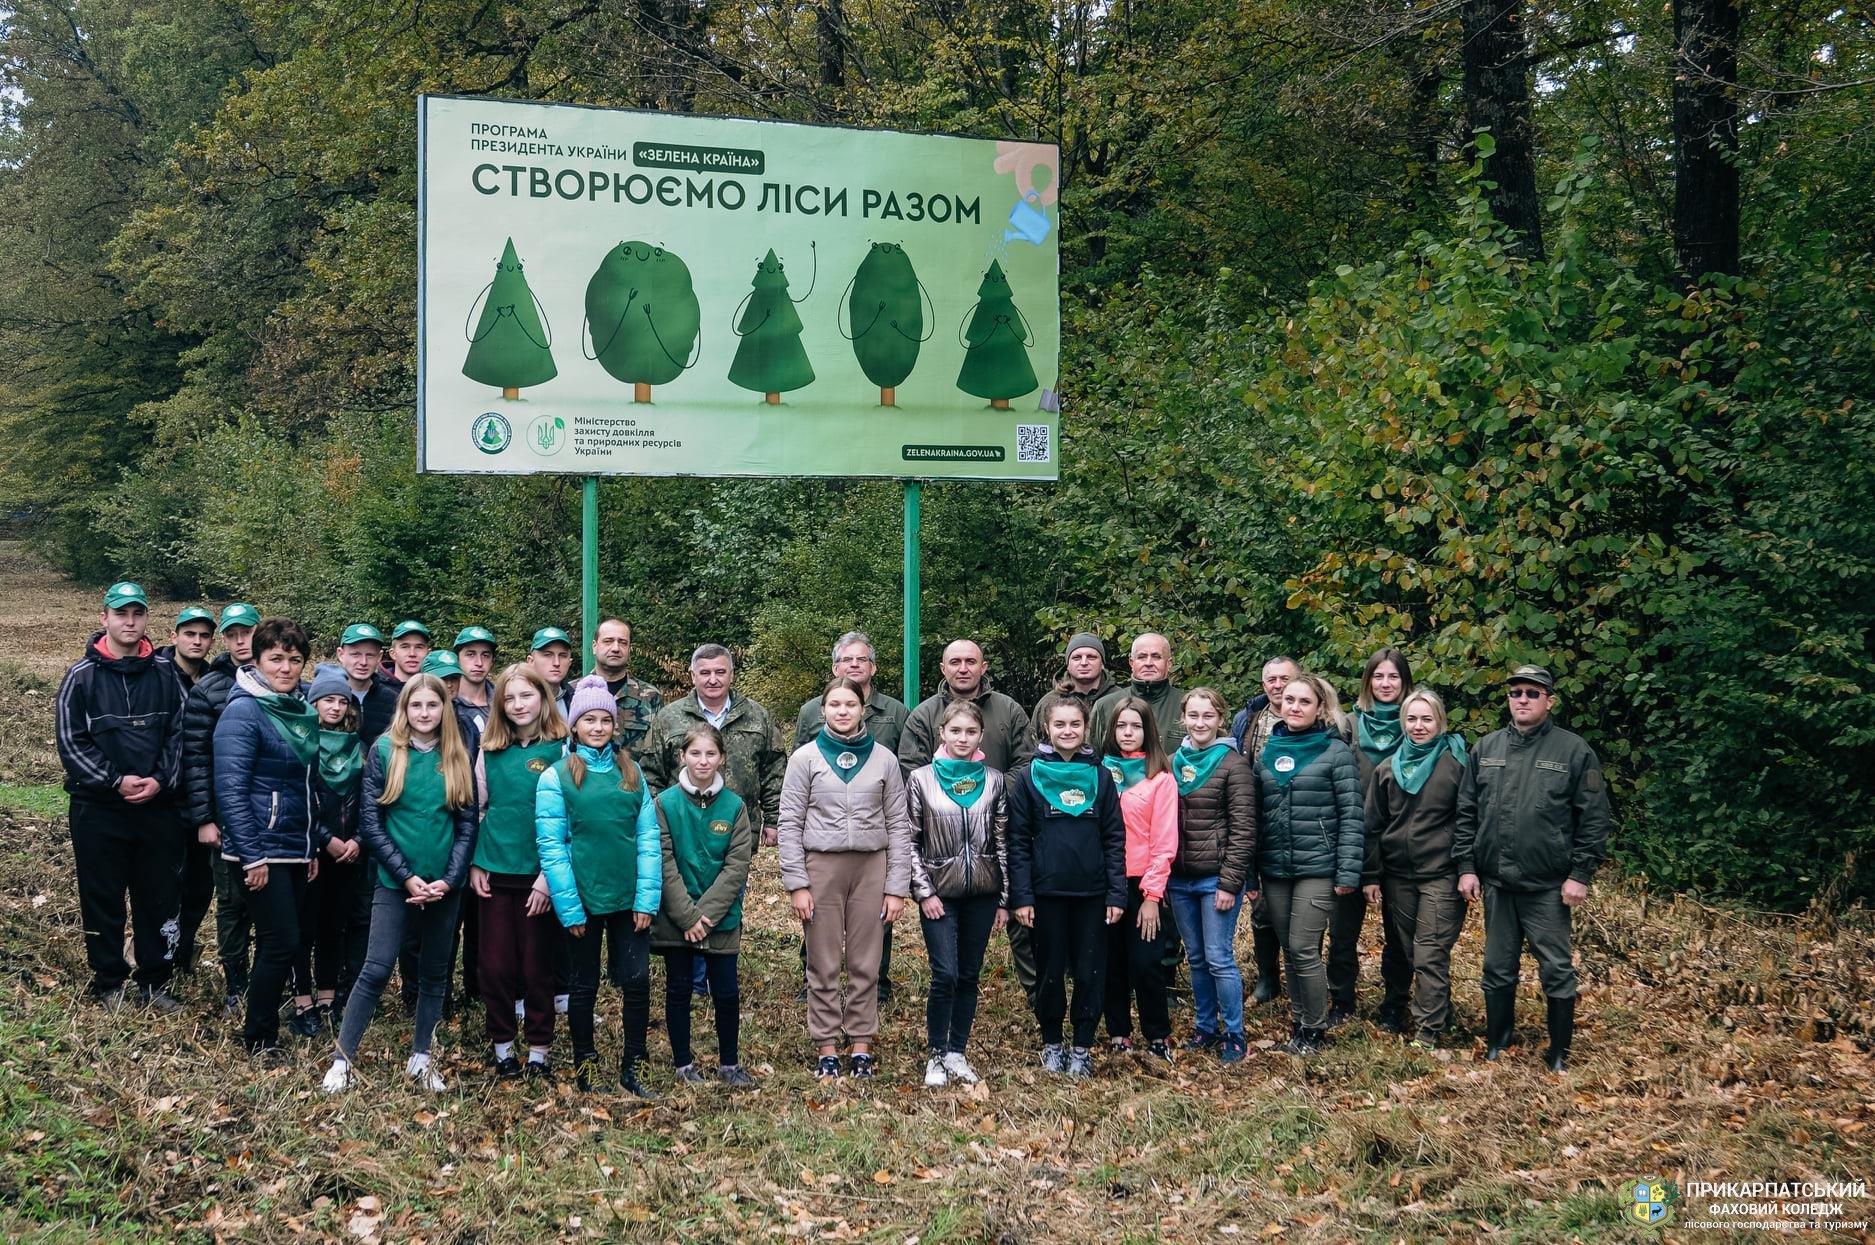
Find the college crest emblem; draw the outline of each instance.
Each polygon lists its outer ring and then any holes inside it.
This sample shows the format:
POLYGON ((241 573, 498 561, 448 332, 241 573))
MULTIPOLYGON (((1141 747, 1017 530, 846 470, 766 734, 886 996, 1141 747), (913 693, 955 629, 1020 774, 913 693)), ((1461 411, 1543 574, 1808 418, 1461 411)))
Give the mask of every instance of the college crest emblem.
POLYGON ((1630 1223, 1657 1228, 1669 1225, 1672 1221, 1675 1204, 1681 1196, 1677 1182, 1663 1180, 1657 1177, 1645 1177, 1622 1183, 1619 1190, 1623 1218, 1630 1223))

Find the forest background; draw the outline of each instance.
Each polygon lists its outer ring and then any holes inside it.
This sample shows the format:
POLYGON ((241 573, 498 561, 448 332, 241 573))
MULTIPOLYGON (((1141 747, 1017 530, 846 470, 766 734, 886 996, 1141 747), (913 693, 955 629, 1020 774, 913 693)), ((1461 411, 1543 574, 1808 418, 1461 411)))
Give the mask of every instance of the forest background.
MULTIPOLYGON (((578 612, 578 481, 418 476, 414 449, 415 95, 445 92, 1047 140, 1062 146, 1064 471, 1058 486, 931 485, 924 490, 924 683, 949 637, 979 637, 1001 687, 1028 701, 1045 689, 1070 631, 1102 633, 1118 675, 1130 636, 1150 626, 1173 638, 1181 683, 1214 682, 1241 704, 1266 656, 1285 650, 1350 686, 1370 650, 1398 643, 1473 735, 1499 724, 1501 670, 1529 658, 1556 669, 1564 719, 1594 744, 1617 783, 1617 860, 1652 884, 1786 909, 1867 899, 1875 885, 1875 506, 1875 106, 1875 35, 1868 6, 1793 0, 1741 10, 1725 0, 1472 0, 1041 3, 1025 0, 375 2, 371 0, 23 0, 0 11, 0 486, 6 524, 77 579, 141 578, 177 597, 244 598, 306 620, 328 640, 352 618, 485 624, 509 640, 578 612)), ((633 621, 640 673, 676 689, 691 645, 720 639, 741 653, 744 689, 787 713, 823 678, 831 637, 857 624, 878 642, 883 687, 898 686, 899 492, 891 482, 604 481, 601 607, 633 621)))

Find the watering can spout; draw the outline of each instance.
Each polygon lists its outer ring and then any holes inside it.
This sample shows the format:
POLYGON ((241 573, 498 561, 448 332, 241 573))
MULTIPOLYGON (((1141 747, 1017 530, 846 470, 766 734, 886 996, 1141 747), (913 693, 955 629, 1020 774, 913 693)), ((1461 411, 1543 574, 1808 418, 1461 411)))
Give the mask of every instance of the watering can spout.
POLYGON ((1032 190, 1012 207, 1003 241, 1023 240, 1039 246, 1046 240, 1052 224, 1045 213, 1038 207, 1039 195, 1032 190))

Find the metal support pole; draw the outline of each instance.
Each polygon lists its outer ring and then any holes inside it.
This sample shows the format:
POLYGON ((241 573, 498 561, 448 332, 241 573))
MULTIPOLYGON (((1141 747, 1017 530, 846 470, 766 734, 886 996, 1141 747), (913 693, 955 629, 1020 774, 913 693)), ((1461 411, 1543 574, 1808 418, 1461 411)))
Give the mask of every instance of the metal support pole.
POLYGON ((581 618, 582 648, 577 669, 591 670, 593 644, 598 623, 598 499, 596 478, 588 477, 583 481, 582 500, 582 614, 581 618))
POLYGON ((904 698, 906 706, 916 706, 919 702, 920 600, 920 556, 919 543, 921 483, 907 480, 904 484, 903 588, 903 670, 904 698))

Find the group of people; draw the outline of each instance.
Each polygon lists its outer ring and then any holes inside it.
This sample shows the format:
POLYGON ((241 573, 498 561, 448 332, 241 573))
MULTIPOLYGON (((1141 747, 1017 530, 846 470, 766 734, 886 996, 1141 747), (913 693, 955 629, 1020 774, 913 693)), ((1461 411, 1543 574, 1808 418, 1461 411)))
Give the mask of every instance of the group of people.
POLYGON ((181 612, 169 647, 153 647, 143 590, 125 581, 106 590, 99 630, 62 683, 56 708, 92 991, 105 1003, 175 1011, 171 974, 190 970, 211 900, 228 1008, 250 1050, 278 1050, 284 995, 293 1032, 337 1035, 326 1090, 348 1089, 359 1047, 394 972, 416 1021, 407 1076, 433 1091, 445 1086, 429 1052, 457 971, 482 1004, 497 1077, 548 1076, 555 1023, 565 1016, 579 1088, 595 1084, 595 1013, 602 974, 621 991, 621 1089, 647 1098, 651 955, 665 958, 665 1018, 677 1082, 703 1082, 691 1044, 692 999, 707 996, 714 1014, 720 1082, 742 1089, 738 968, 743 901, 757 844, 772 846, 803 940, 804 999, 815 1075, 872 1077, 895 922, 915 905, 928 955, 925 1085, 976 1082, 966 1053, 991 936, 1006 928, 1013 966, 1036 1018, 1042 1068, 1073 1079, 1091 1076, 1103 1022, 1110 1050, 1174 1059, 1167 989, 1179 946, 1189 969, 1194 1028, 1183 1047, 1236 1063, 1247 1051, 1235 927, 1252 912, 1259 1004, 1288 993, 1292 1054, 1313 1054, 1354 1010, 1366 907, 1381 906, 1381 1026, 1431 1047, 1451 1025, 1450 956, 1470 901, 1485 906, 1486 1058, 1510 1048, 1522 947, 1535 954, 1548 1003, 1549 1067, 1567 1067, 1576 990, 1569 925, 1604 855, 1609 806, 1596 754, 1551 718, 1555 683, 1546 668, 1520 665, 1506 679, 1509 725, 1468 746, 1396 648, 1370 657, 1350 713, 1327 680, 1280 656, 1263 666, 1261 692, 1236 714, 1214 688, 1175 686, 1170 641, 1153 632, 1133 640, 1128 682, 1115 683, 1097 635, 1071 637, 1057 686, 1030 710, 992 687, 981 647, 960 639, 943 650, 941 687, 914 709, 874 686, 875 650, 860 631, 834 642, 829 683, 798 712, 791 752, 773 715, 736 689, 734 656, 719 643, 694 650, 689 693, 672 703, 629 673, 630 626, 608 618, 592 642, 593 673, 572 679, 573 642, 555 626, 534 633, 526 658, 498 670, 496 637, 470 625, 443 648, 420 621, 345 627, 329 663, 317 663, 305 628, 242 603, 181 612), (123 957, 127 893, 136 967, 123 957))

